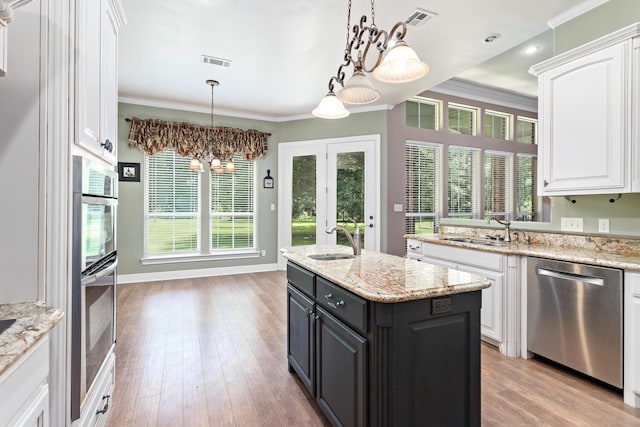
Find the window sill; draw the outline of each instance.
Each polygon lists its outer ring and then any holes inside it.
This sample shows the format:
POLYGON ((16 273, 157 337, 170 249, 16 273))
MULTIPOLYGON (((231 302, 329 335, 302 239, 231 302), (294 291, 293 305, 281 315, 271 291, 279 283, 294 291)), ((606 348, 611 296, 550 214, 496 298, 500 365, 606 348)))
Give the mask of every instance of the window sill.
POLYGON ((201 254, 173 255, 151 256, 144 257, 140 259, 141 265, 153 265, 179 263, 191 262, 210 261, 237 259, 243 259, 256 258, 260 257, 260 252, 256 250, 252 249, 251 250, 227 252, 212 254, 201 254))

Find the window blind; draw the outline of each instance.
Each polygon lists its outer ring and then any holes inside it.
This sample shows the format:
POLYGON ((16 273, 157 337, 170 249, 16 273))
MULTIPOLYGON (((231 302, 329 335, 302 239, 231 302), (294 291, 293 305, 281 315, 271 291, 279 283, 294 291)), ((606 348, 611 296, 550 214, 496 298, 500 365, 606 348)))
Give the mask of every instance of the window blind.
POLYGON ((448 186, 447 190, 448 198, 448 214, 450 217, 469 218, 476 218, 478 215, 478 195, 479 179, 478 175, 479 167, 479 150, 472 148, 450 146, 448 152, 448 186))
POLYGON ((513 155, 509 153, 503 153, 486 151, 484 161, 484 181, 485 217, 494 216, 504 219, 510 219, 512 211, 512 172, 513 155))
POLYGON ((436 232, 439 220, 440 208, 440 191, 441 186, 440 179, 440 172, 442 145, 413 142, 407 142, 405 150, 406 189, 405 200, 405 230, 407 234, 432 234, 436 232))
POLYGON ((528 221, 537 220, 539 201, 537 194, 536 182, 537 156, 522 154, 517 154, 516 159, 517 164, 516 183, 516 197, 517 203, 516 210, 517 220, 528 221))
POLYGON ((162 152, 152 156, 145 155, 145 255, 175 254, 182 253, 198 253, 200 246, 200 206, 200 174, 192 172, 189 168, 190 159, 177 156, 173 150, 162 152))
POLYGON ((210 179, 211 187, 210 221, 211 231, 211 243, 210 248, 212 252, 225 250, 255 248, 255 242, 254 237, 255 229, 254 190, 255 163, 251 161, 246 161, 240 156, 234 156, 233 161, 236 169, 236 173, 212 174, 210 179))

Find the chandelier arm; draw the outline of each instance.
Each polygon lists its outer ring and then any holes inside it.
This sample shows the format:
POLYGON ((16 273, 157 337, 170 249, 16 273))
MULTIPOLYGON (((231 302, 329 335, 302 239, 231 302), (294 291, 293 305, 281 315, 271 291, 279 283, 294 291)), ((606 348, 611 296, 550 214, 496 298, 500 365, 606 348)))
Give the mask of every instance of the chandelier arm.
POLYGON ((398 22, 394 25, 389 33, 391 36, 392 40, 396 41, 399 40, 403 40, 406 35, 407 31, 407 25, 405 22, 399 21, 401 22, 398 22))
POLYGON ((362 68, 365 72, 370 73, 382 62, 382 58, 387 47, 388 41, 388 34, 385 30, 378 31, 376 28, 376 34, 369 39, 363 53, 363 68, 362 68), (367 68, 366 65, 366 59, 369 53, 369 48, 375 45, 377 52, 377 57, 375 63, 371 67, 367 68))

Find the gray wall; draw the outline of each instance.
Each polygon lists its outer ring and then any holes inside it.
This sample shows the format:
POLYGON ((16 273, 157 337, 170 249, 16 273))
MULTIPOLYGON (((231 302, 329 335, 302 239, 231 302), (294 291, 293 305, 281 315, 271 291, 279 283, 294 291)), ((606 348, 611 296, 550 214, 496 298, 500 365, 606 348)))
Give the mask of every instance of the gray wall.
MULTIPOLYGON (((264 189, 258 185, 257 203, 258 229, 257 237, 258 249, 265 249, 267 254, 265 257, 236 260, 206 261, 143 266, 139 261, 143 255, 144 211, 143 201, 144 195, 144 183, 119 182, 118 241, 120 260, 118 273, 122 275, 143 273, 276 263, 277 250, 277 211, 270 211, 270 204, 277 204, 277 189, 264 189)), ((386 110, 349 115, 346 119, 336 121, 316 119, 308 119, 279 123, 215 115, 214 120, 215 125, 237 127, 243 129, 255 129, 273 134, 269 139, 269 153, 266 158, 257 160, 257 175, 258 181, 267 174, 265 170, 269 169, 277 184, 277 143, 283 142, 303 141, 317 139, 346 137, 367 134, 380 134, 381 138, 382 209, 381 250, 384 251, 386 246, 386 146, 386 110)), ((121 103, 119 109, 118 157, 121 162, 136 162, 141 164, 141 174, 144 178, 144 155, 139 150, 129 147, 127 141, 130 126, 124 119, 130 117, 148 118, 209 124, 210 116, 207 114, 121 103)))
POLYGON ((45 214, 39 211, 41 194, 40 180, 43 175, 40 130, 40 103, 39 94, 40 72, 40 31, 39 0, 15 11, 14 21, 8 25, 8 71, 6 76, 0 78, 0 194, 2 201, 0 220, 2 227, 0 242, 0 269, 2 276, 0 283, 0 304, 44 299, 44 295, 38 295, 40 277, 38 271, 41 260, 39 214, 45 214))
MULTIPOLYGON (((204 261, 143 266, 140 261, 143 255, 144 209, 144 183, 140 182, 119 182, 118 231, 118 240, 119 260, 118 274, 134 274, 167 271, 199 269, 276 263, 277 211, 270 211, 270 204, 277 204, 277 193, 275 189, 265 189, 258 185, 257 194, 257 207, 258 225, 256 241, 259 249, 267 250, 265 257, 234 260, 204 261)), ((136 162, 141 164, 141 174, 144 178, 144 154, 137 149, 129 147, 127 141, 130 126, 124 119, 131 117, 148 118, 209 124, 210 114, 158 108, 120 103, 118 115, 118 156, 120 162, 136 162)), ((224 116, 214 116, 215 125, 257 130, 271 133, 268 156, 257 161, 257 180, 263 179, 268 168, 272 171, 272 177, 277 171, 277 140, 276 123, 224 116)))

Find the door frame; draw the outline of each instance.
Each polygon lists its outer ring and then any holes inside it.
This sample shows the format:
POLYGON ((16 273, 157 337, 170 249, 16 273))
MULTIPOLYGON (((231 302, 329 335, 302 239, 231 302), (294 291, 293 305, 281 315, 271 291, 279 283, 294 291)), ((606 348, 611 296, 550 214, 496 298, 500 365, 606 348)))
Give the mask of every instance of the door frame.
MULTIPOLYGON (((321 139, 286 142, 278 144, 278 188, 278 223, 277 238, 278 250, 284 246, 283 232, 287 224, 285 206, 291 206, 291 192, 286 189, 290 186, 290 174, 291 166, 285 164, 284 156, 312 154, 318 155, 326 153, 329 144, 368 142, 374 144, 373 179, 373 191, 374 221, 375 251, 380 251, 381 223, 380 219, 381 213, 381 192, 380 135, 376 134, 346 137, 326 138, 321 139)), ((326 191, 321 191, 327 185, 318 181, 316 183, 317 205, 325 205, 327 196, 326 191)), ((286 270, 286 259, 279 253, 277 262, 279 270, 286 270)))

